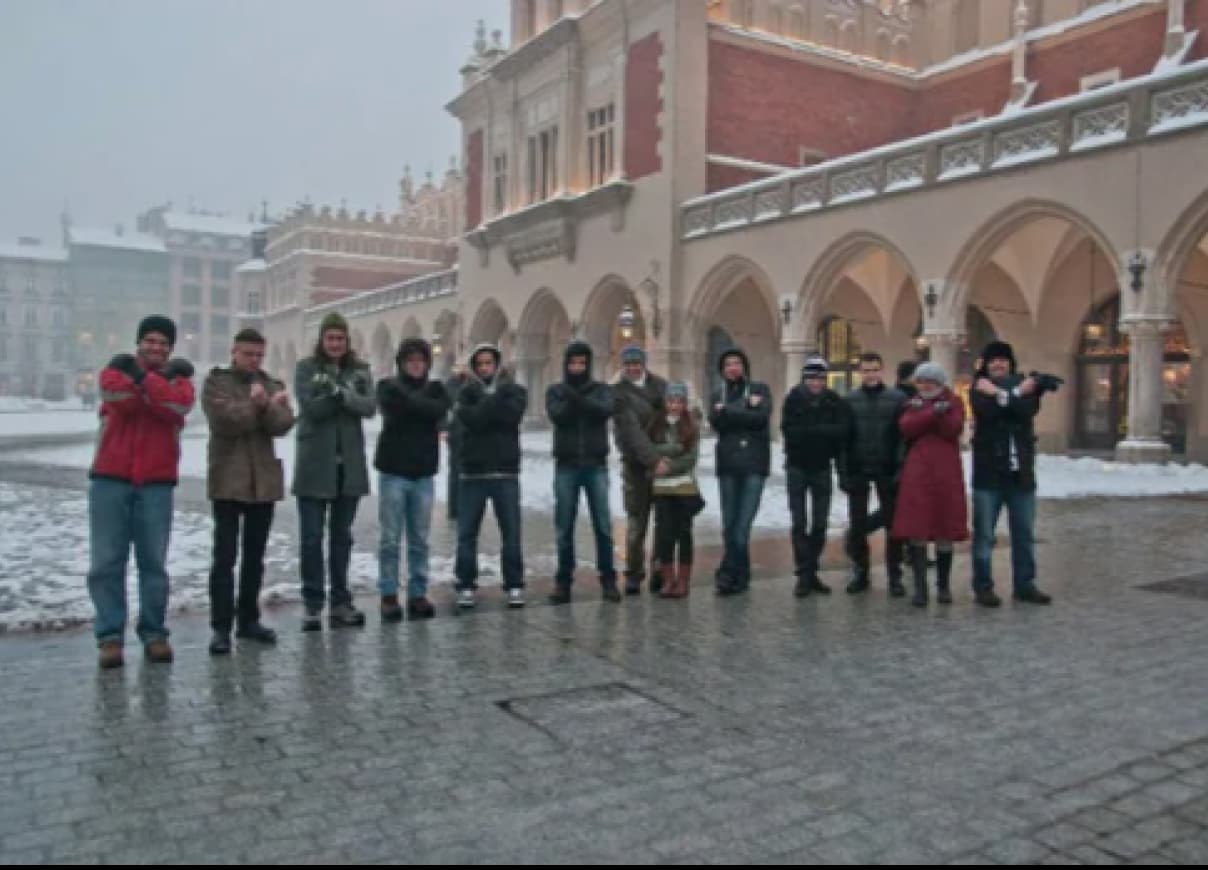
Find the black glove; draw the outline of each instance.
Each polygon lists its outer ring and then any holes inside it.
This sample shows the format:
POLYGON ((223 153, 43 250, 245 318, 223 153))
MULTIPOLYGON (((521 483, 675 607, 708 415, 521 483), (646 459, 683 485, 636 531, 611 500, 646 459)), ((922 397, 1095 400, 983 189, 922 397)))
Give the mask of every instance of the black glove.
POLYGON ((177 357, 170 359, 162 371, 164 377, 171 380, 177 377, 182 377, 188 379, 193 377, 195 372, 194 366, 186 359, 177 357))
POLYGON ((141 384, 145 376, 145 371, 139 364, 137 358, 130 354, 119 354, 112 358, 107 367, 123 373, 129 377, 137 384, 141 384))

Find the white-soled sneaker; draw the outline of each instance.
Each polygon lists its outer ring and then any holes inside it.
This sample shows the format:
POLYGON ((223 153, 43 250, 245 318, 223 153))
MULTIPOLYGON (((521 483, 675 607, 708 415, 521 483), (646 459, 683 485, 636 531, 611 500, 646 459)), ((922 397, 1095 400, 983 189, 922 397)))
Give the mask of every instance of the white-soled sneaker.
POLYGON ((456 602, 458 609, 473 609, 476 605, 476 596, 474 590, 470 589, 465 589, 458 592, 456 602))
POLYGON ((508 607, 514 609, 523 608, 526 603, 524 590, 519 588, 515 588, 508 591, 508 607))

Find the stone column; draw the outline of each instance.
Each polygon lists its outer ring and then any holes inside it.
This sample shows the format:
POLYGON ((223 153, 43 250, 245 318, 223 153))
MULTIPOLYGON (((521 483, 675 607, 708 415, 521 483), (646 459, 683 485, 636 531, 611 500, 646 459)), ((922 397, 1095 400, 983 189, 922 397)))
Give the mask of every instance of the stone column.
POLYGON ((954 383, 959 374, 956 369, 959 350, 964 339, 964 335, 949 331, 926 333, 930 361, 939 364, 947 374, 950 380, 954 383))
POLYGON ((1185 0, 1167 0, 1168 20, 1164 54, 1168 57, 1173 57, 1183 50, 1186 44, 1185 17, 1185 0))
POLYGON ((1166 462, 1170 458, 1171 448, 1161 437, 1163 382, 1163 363, 1165 335, 1170 323, 1164 320, 1134 320, 1121 323, 1120 329, 1130 336, 1128 436, 1116 446, 1116 458, 1123 462, 1166 462))

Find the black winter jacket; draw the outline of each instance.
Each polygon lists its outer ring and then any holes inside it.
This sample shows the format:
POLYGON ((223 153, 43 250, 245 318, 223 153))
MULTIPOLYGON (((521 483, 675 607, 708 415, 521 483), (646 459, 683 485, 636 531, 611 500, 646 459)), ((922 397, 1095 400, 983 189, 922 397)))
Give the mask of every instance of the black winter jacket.
POLYGON ((567 348, 564 358, 564 381, 548 386, 546 394, 546 407, 548 416, 554 428, 553 453, 559 467, 606 467, 609 452, 608 423, 614 412, 613 390, 607 385, 591 379, 592 350, 588 344, 573 341, 567 348), (565 368, 572 356, 586 356, 588 374, 578 378, 571 377, 565 368))
POLYGON ((783 406, 781 425, 786 462, 786 466, 810 472, 829 471, 833 461, 842 462, 844 453, 851 436, 851 409, 835 391, 827 389, 814 396, 803 384, 789 391, 783 406))

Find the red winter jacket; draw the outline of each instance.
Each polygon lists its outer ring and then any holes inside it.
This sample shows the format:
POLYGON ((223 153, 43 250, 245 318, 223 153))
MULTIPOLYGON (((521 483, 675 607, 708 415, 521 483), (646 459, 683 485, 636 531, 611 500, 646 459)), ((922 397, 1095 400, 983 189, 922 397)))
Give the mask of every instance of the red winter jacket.
POLYGON ((177 484, 180 451, 179 436, 195 400, 194 388, 188 379, 179 377, 169 381, 156 371, 148 371, 141 384, 137 384, 126 373, 107 367, 100 375, 101 427, 97 450, 89 477, 123 480, 137 486, 148 484, 177 484))
POLYGON ((899 420, 900 431, 908 447, 894 510, 893 537, 926 541, 962 541, 969 538, 966 496, 959 439, 965 422, 964 404, 947 388, 937 398, 928 400, 918 397, 908 402, 899 420), (942 399, 949 407, 942 413, 937 413, 933 405, 942 399))

